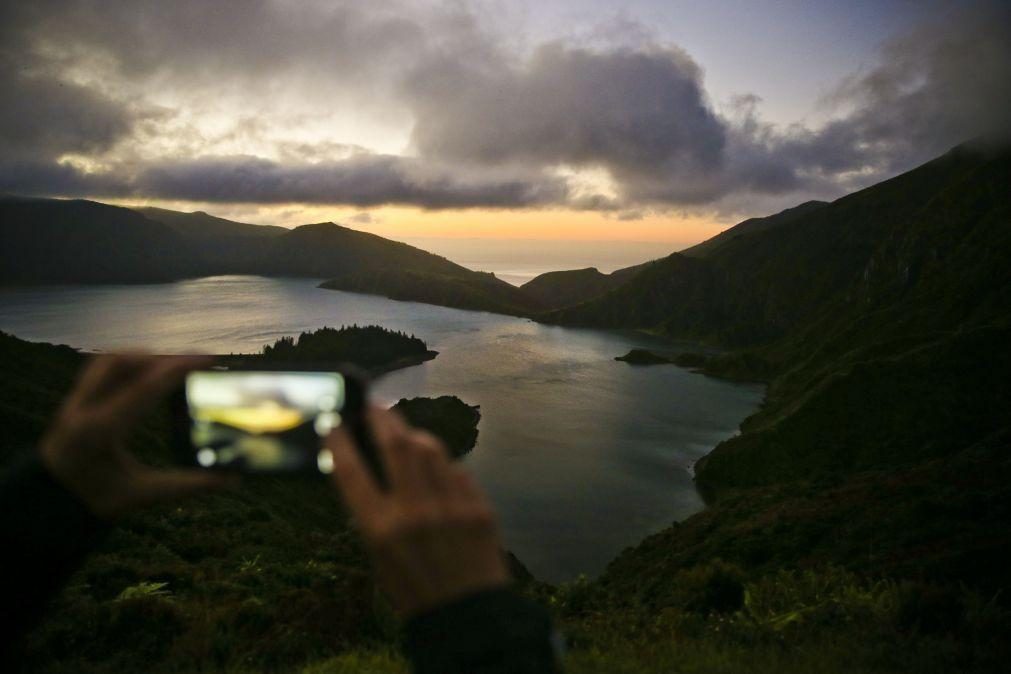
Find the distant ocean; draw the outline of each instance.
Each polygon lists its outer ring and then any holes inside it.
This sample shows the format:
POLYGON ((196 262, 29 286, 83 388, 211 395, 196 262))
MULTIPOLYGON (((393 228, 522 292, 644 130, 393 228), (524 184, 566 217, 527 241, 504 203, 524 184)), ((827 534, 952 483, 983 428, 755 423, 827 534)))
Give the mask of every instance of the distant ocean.
POLYGON ((406 243, 445 257, 467 268, 479 271, 494 272, 500 279, 518 286, 545 272, 595 267, 604 273, 668 255, 683 246, 669 242, 580 241, 546 240, 413 237, 403 239, 406 243))

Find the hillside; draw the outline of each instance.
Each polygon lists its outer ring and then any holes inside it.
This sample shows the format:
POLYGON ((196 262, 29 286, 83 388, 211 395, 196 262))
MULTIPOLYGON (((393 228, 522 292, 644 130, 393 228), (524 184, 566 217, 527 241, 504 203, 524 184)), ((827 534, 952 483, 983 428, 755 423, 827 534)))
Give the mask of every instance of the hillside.
POLYGON ((614 271, 605 275, 595 268, 548 272, 541 274, 522 285, 521 289, 547 311, 572 306, 603 295, 625 283, 640 271, 650 266, 652 261, 614 271))
POLYGON ((153 207, 137 207, 132 209, 150 219, 163 223, 183 235, 202 238, 241 237, 267 237, 281 234, 289 230, 283 227, 235 222, 214 216, 202 211, 188 213, 153 207))
POLYGON ((537 276, 521 286, 522 290, 542 303, 546 308, 551 309, 569 306, 603 294, 619 285, 621 281, 619 277, 602 273, 593 267, 585 269, 549 272, 537 276))
POLYGON ((695 465, 697 482, 709 500, 709 509, 626 550, 588 590, 607 611, 656 612, 681 606, 684 580, 713 559, 721 559, 753 582, 787 570, 820 575, 842 566, 863 578, 928 583, 912 595, 937 630, 950 634, 965 622, 970 609, 954 587, 973 587, 1006 608, 1011 575, 1002 560, 1011 555, 1011 392, 1011 351, 1011 154, 962 146, 912 171, 769 227, 750 230, 703 248, 703 255, 674 254, 604 297, 553 315, 556 320, 614 327, 641 327, 740 347, 719 355, 693 355, 690 360, 714 376, 768 380, 770 385, 763 409, 744 422, 741 434, 722 443, 695 465))
POLYGON ((459 308, 528 315, 545 308, 537 300, 492 275, 471 270, 415 247, 329 222, 305 225, 291 229, 234 222, 202 213, 184 213, 155 208, 130 209, 81 200, 35 199, 0 196, 0 283, 147 283, 223 274, 245 274, 332 279, 325 287, 368 293, 459 308))
POLYGON ((427 272, 410 269, 383 268, 376 270, 349 271, 323 282, 320 287, 328 289, 381 295, 395 300, 419 302, 462 309, 487 311, 511 315, 526 316, 541 308, 540 304, 520 289, 496 278, 493 274, 468 271, 464 274, 456 272, 427 272))
MULTIPOLYGON (((595 268, 549 272, 540 275, 523 285, 522 289, 549 311, 572 307, 598 298, 622 286, 640 272, 652 266, 655 260, 604 274, 595 268)), ((750 218, 693 247, 680 251, 680 255, 703 259, 727 243, 786 224, 823 206, 826 202, 810 201, 767 217, 750 218)), ((547 320, 554 320, 549 316, 547 320)))
POLYGON ((0 283, 57 283, 158 282, 198 274, 203 268, 202 258, 193 251, 188 240, 170 227, 129 209, 81 200, 58 200, 3 197, 0 201, 0 283))
MULTIPOLYGON (((1000 229, 1007 206, 1008 152, 988 153, 961 147, 912 171, 791 218, 777 226, 723 240, 702 257, 676 253, 645 268, 626 283, 604 296, 542 316, 547 322, 601 327, 647 329, 678 337, 699 339, 740 347, 767 344, 817 322, 823 315, 843 325, 885 303, 909 297, 933 282, 934 274, 946 274, 967 292, 968 305, 993 303, 1006 275, 999 266, 1006 229, 1000 229), (976 255, 996 280, 988 288, 960 277, 963 270, 977 271, 976 255)), ((936 298, 947 305, 957 290, 936 298)))
POLYGON ((750 218, 741 222, 709 239, 679 252, 684 256, 705 258, 728 242, 736 240, 789 223, 826 205, 824 201, 809 201, 769 216, 750 218))

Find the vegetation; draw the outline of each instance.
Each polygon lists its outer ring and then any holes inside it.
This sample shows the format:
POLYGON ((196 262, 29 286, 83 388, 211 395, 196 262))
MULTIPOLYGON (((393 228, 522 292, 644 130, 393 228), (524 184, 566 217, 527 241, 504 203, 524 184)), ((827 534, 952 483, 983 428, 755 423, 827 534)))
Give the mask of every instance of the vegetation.
POLYGON ((95 283, 122 282, 158 282, 195 275, 201 270, 199 260, 189 253, 185 238, 164 224, 150 220, 131 210, 82 200, 64 201, 10 197, 0 197, 0 283, 76 282, 95 283))
MULTIPOLYGON (((1005 384, 1011 375, 1011 280, 1006 271, 1011 263, 1010 153, 961 147, 921 168, 828 205, 815 205, 765 223, 747 222, 706 244, 650 265, 615 291, 551 315, 554 320, 612 327, 637 327, 741 348, 718 354, 681 354, 675 361, 720 377, 766 381, 770 384, 764 408, 743 423, 741 433, 723 443, 695 466, 710 508, 625 550, 585 591, 605 619, 636 626, 628 649, 619 635, 590 667, 630 672, 636 667, 696 671, 675 657, 706 657, 710 670, 996 671, 1005 657, 1011 569, 1001 561, 1011 556, 1011 401, 1005 384), (688 648, 638 636, 669 610, 681 615, 691 602, 684 585, 715 559, 735 570, 715 575, 724 589, 736 575, 751 598, 752 588, 781 582, 788 597, 798 595, 789 585, 807 578, 826 582, 843 572, 862 593, 876 587, 880 607, 860 618, 848 601, 828 601, 825 614, 799 603, 772 622, 789 625, 773 651, 753 630, 723 651, 715 634, 688 648), (624 669, 636 650, 651 654, 624 669)), ((756 621, 746 601, 720 629, 725 635, 756 621)))
POLYGON ((635 348, 630 350, 626 355, 614 357, 616 361, 621 361, 629 363, 631 365, 641 365, 668 364, 673 362, 671 359, 644 349, 635 348))
POLYGON ((521 286, 521 290, 540 305, 542 311, 558 309, 582 303, 594 298, 602 296, 608 292, 619 287, 639 272, 652 264, 648 262, 639 265, 617 270, 609 274, 603 274, 595 268, 548 272, 541 274, 521 286))
POLYGON ((272 345, 265 345, 260 358, 274 364, 321 365, 331 363, 351 363, 373 372, 380 372, 433 358, 437 353, 429 350, 423 340, 399 331, 392 331, 376 325, 362 326, 352 325, 339 328, 324 327, 311 332, 303 332, 297 337, 286 336, 279 339, 272 345))
POLYGON ((522 286, 523 291, 535 298, 547 309, 555 309, 571 305, 601 295, 620 284, 619 278, 604 274, 595 268, 587 268, 578 270, 549 272, 539 275, 522 286))
POLYGON ((321 288, 382 295, 395 300, 420 302, 463 309, 489 311, 512 315, 529 315, 537 305, 519 289, 489 274, 474 272, 465 277, 453 274, 425 272, 408 269, 383 269, 344 273, 321 284, 321 288))
POLYGON ((476 444, 478 435, 478 426, 481 416, 478 406, 468 405, 456 396, 447 395, 433 398, 400 399, 393 408, 402 414, 412 425, 427 430, 443 440, 453 457, 458 458, 471 451, 476 444))
MULTIPOLYGON (((342 671, 360 663, 400 666, 388 653, 397 646, 397 627, 391 610, 374 588, 364 551, 348 525, 332 488, 321 480, 247 476, 240 488, 134 514, 118 525, 59 596, 45 623, 29 637, 26 671, 106 672, 138 671, 165 672, 223 669, 229 671, 287 671, 314 662, 326 662, 324 671, 342 671)), ((0 415, 9 439, 0 449, 0 460, 5 466, 20 447, 34 447, 85 358, 70 347, 31 343, 0 332, 0 372, 6 385, 0 390, 0 415)), ((145 425, 133 444, 136 454, 156 464, 169 461, 167 412, 145 425)), ((452 439, 475 433, 471 424, 450 434, 452 439)), ((406 400, 408 409, 426 409, 406 400)))
MULTIPOLYGON (((616 289, 547 316, 558 322, 652 330, 736 348, 721 354, 683 354, 675 360, 718 376, 769 381, 767 404, 695 468, 711 507, 623 551, 600 577, 554 588, 528 579, 522 589, 551 607, 569 640, 568 672, 988 672, 1006 669, 1011 641, 1011 445, 1008 382, 1011 378, 1011 227, 1011 154, 963 147, 909 173, 837 201, 738 229, 712 243, 641 267, 616 289)), ((370 582, 362 553, 324 485, 258 480, 239 491, 137 516, 116 531, 73 582, 29 645, 35 668, 53 671, 172 671, 189 669, 347 671, 355 665, 379 672, 401 672, 392 617, 370 582)), ((81 357, 66 347, 30 344, 4 336, 0 342, 4 381, 0 413, 15 442, 34 440, 81 357)), ((138 442, 138 450, 158 460, 161 434, 155 424, 138 442)))

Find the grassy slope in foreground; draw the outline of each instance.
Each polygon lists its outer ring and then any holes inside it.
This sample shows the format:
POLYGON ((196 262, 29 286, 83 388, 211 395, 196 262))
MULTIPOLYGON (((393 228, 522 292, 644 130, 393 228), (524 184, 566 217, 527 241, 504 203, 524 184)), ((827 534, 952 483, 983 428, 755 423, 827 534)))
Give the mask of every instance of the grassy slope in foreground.
MULTIPOLYGON (((785 494, 762 494, 729 501, 643 543, 638 549, 620 557, 601 581, 554 588, 528 583, 524 590, 551 608, 569 641, 566 671, 577 673, 672 671, 701 672, 903 672, 994 671, 1007 657, 1008 614, 985 597, 949 586, 869 581, 833 566, 814 571, 755 574, 739 565, 712 561, 737 549, 747 559, 763 555, 769 569, 790 565, 797 555, 769 556, 774 537, 800 536, 794 545, 806 551, 812 527, 830 544, 812 552, 835 560, 830 534, 835 526, 864 522, 872 551, 895 527, 873 528, 866 518, 852 518, 843 503, 864 500, 851 486, 812 485, 807 492, 795 486, 785 494), (771 518, 755 502, 796 500, 781 522, 771 518), (838 512, 818 511, 808 499, 817 494, 838 512)), ((407 673, 397 653, 397 625, 391 610, 376 592, 362 550, 326 484, 305 481, 248 479, 242 488, 139 513, 121 522, 56 600, 49 617, 28 639, 28 670, 115 673, 125 671, 169 672, 219 670, 243 672, 287 671, 320 674, 347 672, 407 673)), ((6 384, 0 393, 0 416, 11 437, 3 448, 5 461, 19 441, 30 445, 43 429, 83 359, 71 348, 29 343, 0 334, 0 369, 6 384)), ((879 515, 905 521, 972 505, 953 499, 964 484, 1008 488, 1010 477, 973 469, 972 462, 958 467, 961 481, 945 493, 910 504, 901 491, 894 496, 900 510, 881 502, 879 515)), ((138 436, 135 450, 155 462, 166 455, 164 422, 155 420, 138 436)), ((925 495, 923 474, 898 477, 903 489, 925 495)), ((880 488, 871 480, 864 489, 880 488)))
MULTIPOLYGON (((332 490, 325 482, 304 479, 251 477, 239 488, 133 514, 119 524, 58 597, 47 621, 28 638, 28 671, 188 671, 224 668, 232 671, 288 669, 353 648, 392 648, 396 641, 395 617, 374 588, 365 554, 345 520, 332 490)), ((34 447, 85 358, 70 347, 26 342, 0 332, 0 372, 6 385, 0 390, 0 418, 6 433, 0 456, 5 466, 20 447, 34 447)), ((146 460, 161 464, 169 458, 167 418, 159 414, 136 434, 133 450, 146 460)), ((475 433, 476 418, 467 418, 465 427, 455 428, 456 417, 427 426, 433 433, 448 431, 450 443, 475 433)), ((341 359, 369 364, 346 349, 341 359)), ((424 402, 406 401, 407 405, 426 410, 424 402)))

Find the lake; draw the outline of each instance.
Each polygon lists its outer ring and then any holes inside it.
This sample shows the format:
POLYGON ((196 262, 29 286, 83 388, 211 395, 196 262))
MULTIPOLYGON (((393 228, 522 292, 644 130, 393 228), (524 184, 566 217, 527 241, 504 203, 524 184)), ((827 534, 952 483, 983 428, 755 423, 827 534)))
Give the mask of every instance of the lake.
POLYGON ((478 446, 465 460, 489 492, 500 513, 507 545, 538 578, 555 582, 599 573, 622 549, 704 507, 690 476, 691 465, 720 441, 734 434, 740 422, 759 407, 764 387, 724 382, 671 366, 635 367, 612 359, 634 347, 674 348, 670 343, 649 336, 546 326, 525 319, 394 301, 379 297, 317 289, 315 280, 224 276, 157 285, 63 286, 0 289, 0 329, 28 340, 56 342, 96 351, 139 346, 159 352, 254 352, 278 338, 327 325, 374 324, 415 334, 441 353, 435 360, 386 375, 373 387, 376 398, 392 402, 402 397, 454 394, 482 409, 478 446))

